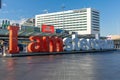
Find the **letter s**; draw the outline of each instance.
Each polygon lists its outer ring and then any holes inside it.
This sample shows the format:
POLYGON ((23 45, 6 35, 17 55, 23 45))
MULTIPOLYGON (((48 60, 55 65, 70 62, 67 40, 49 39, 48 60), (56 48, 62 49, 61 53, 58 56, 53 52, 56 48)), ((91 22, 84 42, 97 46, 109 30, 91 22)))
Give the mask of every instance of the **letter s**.
POLYGON ((63 40, 64 46, 64 50, 68 51, 72 51, 73 47, 72 43, 72 39, 70 38, 64 38, 63 40))

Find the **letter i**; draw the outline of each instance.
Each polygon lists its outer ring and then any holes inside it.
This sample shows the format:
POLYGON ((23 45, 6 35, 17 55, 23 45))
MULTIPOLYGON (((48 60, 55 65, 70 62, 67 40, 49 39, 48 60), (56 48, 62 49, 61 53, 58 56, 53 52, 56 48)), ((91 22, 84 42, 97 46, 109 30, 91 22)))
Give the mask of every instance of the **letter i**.
POLYGON ((9 33, 9 48, 8 52, 11 54, 14 54, 19 52, 18 43, 18 33, 19 27, 15 26, 10 26, 8 27, 9 33))

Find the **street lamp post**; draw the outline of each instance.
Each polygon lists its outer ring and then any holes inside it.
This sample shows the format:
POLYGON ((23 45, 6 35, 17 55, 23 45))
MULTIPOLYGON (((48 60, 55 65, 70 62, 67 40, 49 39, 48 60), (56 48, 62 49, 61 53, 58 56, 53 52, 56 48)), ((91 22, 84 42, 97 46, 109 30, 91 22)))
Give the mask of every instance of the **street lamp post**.
POLYGON ((62 20, 63 24, 63 34, 65 29, 64 20, 64 11, 65 7, 66 6, 62 5, 63 15, 62 17, 63 21, 62 20))

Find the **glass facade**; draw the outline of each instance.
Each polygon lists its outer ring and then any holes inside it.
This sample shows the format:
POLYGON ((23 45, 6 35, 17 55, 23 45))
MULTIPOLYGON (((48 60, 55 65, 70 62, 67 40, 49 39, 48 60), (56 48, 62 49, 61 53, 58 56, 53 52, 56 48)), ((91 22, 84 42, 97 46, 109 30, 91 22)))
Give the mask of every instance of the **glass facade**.
POLYGON ((92 15, 91 13, 92 17, 92 30, 95 31, 100 31, 99 26, 99 12, 95 11, 92 11, 92 15))

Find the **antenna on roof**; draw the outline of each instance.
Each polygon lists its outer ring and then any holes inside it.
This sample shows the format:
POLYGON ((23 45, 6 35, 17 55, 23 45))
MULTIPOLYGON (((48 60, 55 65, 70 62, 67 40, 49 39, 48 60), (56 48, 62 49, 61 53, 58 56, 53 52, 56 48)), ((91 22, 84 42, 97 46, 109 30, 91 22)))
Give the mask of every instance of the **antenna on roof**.
POLYGON ((65 9, 65 5, 63 3, 61 7, 62 9, 63 11, 65 9))
POLYGON ((45 13, 48 13, 48 10, 46 9, 42 11, 45 13))

